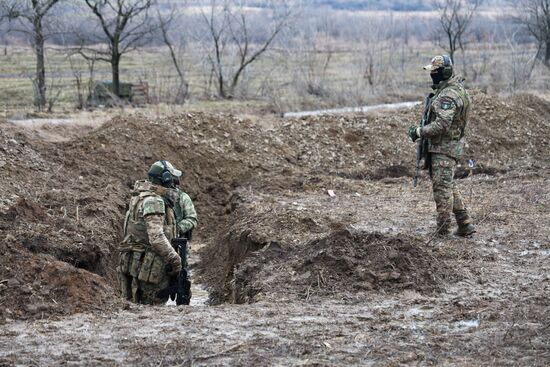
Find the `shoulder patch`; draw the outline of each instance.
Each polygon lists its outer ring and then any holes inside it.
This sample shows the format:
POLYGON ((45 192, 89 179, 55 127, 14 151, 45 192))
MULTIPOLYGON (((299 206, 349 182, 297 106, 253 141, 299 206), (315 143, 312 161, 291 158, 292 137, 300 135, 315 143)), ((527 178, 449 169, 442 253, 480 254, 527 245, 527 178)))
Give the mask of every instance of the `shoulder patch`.
POLYGON ((452 109, 455 103, 452 98, 448 97, 442 97, 440 101, 440 105, 441 109, 446 110, 452 109))
POLYGON ((151 214, 157 214, 164 215, 165 213, 165 204, 163 199, 159 196, 154 195, 152 196, 148 196, 144 198, 143 203, 143 216, 145 216, 151 214))
POLYGON ((441 104, 441 108, 445 110, 447 110, 451 108, 452 107, 452 103, 450 102, 442 102, 441 104))

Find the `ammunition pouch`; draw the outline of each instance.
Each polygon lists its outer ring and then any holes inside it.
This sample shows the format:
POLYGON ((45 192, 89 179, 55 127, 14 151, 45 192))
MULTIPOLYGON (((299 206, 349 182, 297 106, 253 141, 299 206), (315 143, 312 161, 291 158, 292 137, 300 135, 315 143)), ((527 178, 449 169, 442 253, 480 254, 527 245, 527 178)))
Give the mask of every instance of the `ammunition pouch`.
POLYGON ((161 257, 152 251, 147 251, 144 257, 138 276, 138 280, 145 282, 154 284, 158 284, 162 279, 165 275, 165 267, 166 263, 161 257))
POLYGON ((166 276, 165 269, 166 263, 162 257, 150 250, 146 250, 140 251, 133 250, 129 251, 124 251, 119 254, 119 265, 116 270, 121 274, 127 275, 146 283, 157 284, 166 276))
POLYGON ((121 251, 119 254, 119 265, 117 271, 121 274, 127 275, 133 277, 137 277, 141 266, 142 261, 145 251, 133 250, 128 250, 126 251, 121 251))

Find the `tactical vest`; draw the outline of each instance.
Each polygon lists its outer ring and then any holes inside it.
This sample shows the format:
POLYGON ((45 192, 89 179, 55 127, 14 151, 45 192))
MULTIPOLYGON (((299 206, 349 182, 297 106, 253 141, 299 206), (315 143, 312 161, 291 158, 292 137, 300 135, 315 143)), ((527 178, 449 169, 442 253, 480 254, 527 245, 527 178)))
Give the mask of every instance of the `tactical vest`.
MULTIPOLYGON (((141 191, 137 190, 132 193, 124 227, 124 238, 122 242, 121 249, 131 249, 137 251, 149 249, 150 245, 147 233, 145 221, 143 215, 143 202, 146 197, 153 196, 158 196, 158 194, 151 190, 141 191)), ((176 222, 173 208, 167 200, 163 199, 165 203, 165 219, 163 229, 165 235, 170 242, 176 236, 176 222)))
MULTIPOLYGON (((462 155, 464 143, 464 136, 468 118, 468 113, 470 108, 471 102, 470 98, 461 81, 457 76, 450 80, 438 90, 432 100, 436 101, 442 92, 452 90, 461 100, 463 106, 457 106, 457 112, 454 117, 449 130, 443 134, 429 139, 429 152, 434 153, 439 153, 444 154, 458 160, 462 155)), ((431 124, 437 117, 434 108, 433 101, 430 110, 430 115, 429 120, 431 124)))
MULTIPOLYGON (((165 266, 166 264, 163 258, 152 250, 148 237, 144 215, 144 200, 149 197, 154 196, 163 200, 164 204, 164 218, 163 231, 169 242, 175 237, 177 228, 173 209, 170 202, 154 191, 156 187, 147 181, 138 181, 135 186, 130 202, 124 225, 124 238, 119 248, 119 265, 117 269, 123 292, 128 291, 128 287, 122 283, 126 280, 125 276, 136 278, 141 281, 154 284, 158 284, 166 280, 165 266)), ((125 294, 126 299, 133 297, 137 303, 136 294, 125 294)))

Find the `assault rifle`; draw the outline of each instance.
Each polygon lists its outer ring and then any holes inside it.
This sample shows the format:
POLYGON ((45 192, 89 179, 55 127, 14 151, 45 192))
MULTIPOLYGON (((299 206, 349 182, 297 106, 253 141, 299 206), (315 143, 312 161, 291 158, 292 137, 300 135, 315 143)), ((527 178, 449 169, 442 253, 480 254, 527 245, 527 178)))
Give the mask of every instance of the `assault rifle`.
MULTIPOLYGON (((191 298, 191 283, 188 278, 187 259, 188 241, 185 237, 183 238, 175 238, 172 240, 172 244, 177 247, 178 253, 181 259, 182 268, 178 275, 177 280, 177 288, 175 293, 176 301, 177 306, 182 304, 189 305, 191 298)), ((173 301, 174 296, 172 296, 173 301)))
MULTIPOLYGON (((424 138, 420 137, 417 142, 416 159, 415 170, 415 174, 413 178, 413 187, 416 187, 418 179, 420 166, 420 162, 424 155, 426 155, 428 150, 428 140, 424 138)), ((425 98, 424 109, 423 114, 421 119, 420 126, 422 129, 428 123, 430 104, 431 106, 431 100, 435 94, 431 93, 425 98)), ((425 168, 429 165, 425 164, 425 168)))
MULTIPOLYGON (((182 268, 178 275, 171 278, 169 286, 157 292, 157 297, 162 298, 169 296, 171 300, 175 299, 177 305, 189 305, 191 298, 191 283, 188 277, 187 260, 188 240, 185 236, 181 238, 175 238, 171 240, 172 245, 179 255, 181 259, 182 268)), ((171 265, 167 264, 167 272, 171 272, 171 265)))

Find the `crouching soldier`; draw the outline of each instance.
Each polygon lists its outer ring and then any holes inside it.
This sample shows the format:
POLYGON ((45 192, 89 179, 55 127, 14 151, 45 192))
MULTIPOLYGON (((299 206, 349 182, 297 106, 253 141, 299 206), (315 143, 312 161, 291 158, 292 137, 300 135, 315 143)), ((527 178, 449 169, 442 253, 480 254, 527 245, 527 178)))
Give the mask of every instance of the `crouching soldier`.
POLYGON ((168 295, 159 296, 159 291, 168 288, 171 280, 182 270, 182 260, 171 244, 171 240, 179 235, 178 223, 175 212, 181 215, 179 221, 186 221, 180 226, 191 229, 196 225, 196 214, 190 198, 186 204, 194 218, 185 218, 181 208, 174 207, 183 205, 180 201, 181 192, 174 187, 179 180, 182 173, 166 161, 158 161, 153 164, 148 173, 149 179, 137 181, 134 186, 124 224, 124 236, 119 248, 119 265, 117 269, 121 291, 123 297, 136 303, 147 304, 161 304, 167 301, 168 295))

